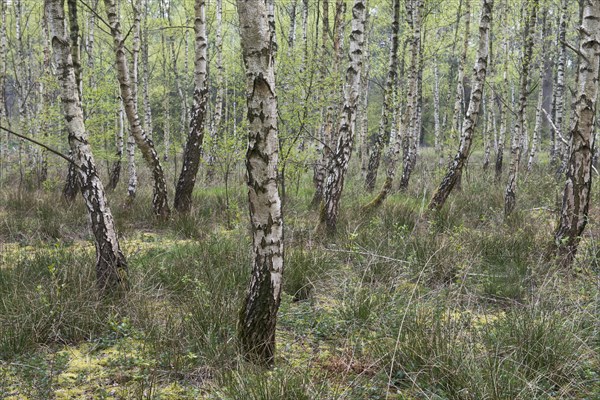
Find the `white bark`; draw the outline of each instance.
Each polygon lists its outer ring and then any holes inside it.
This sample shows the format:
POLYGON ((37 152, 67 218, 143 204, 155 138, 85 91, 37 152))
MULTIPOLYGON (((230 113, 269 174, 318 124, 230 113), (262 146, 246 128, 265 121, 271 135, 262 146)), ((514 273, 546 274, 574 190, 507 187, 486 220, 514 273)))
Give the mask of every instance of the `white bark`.
POLYGON ((511 148, 511 160, 507 185, 505 191, 505 216, 510 215, 516 206, 516 194, 519 168, 523 144, 523 138, 526 134, 525 127, 525 119, 527 102, 529 74, 533 48, 533 37, 532 32, 535 28, 538 4, 538 0, 531 0, 530 9, 530 14, 525 17, 523 36, 523 56, 521 68, 519 101, 515 126, 513 133, 513 145, 511 148))
POLYGON ((246 73, 246 84, 248 127, 248 149, 246 155, 246 164, 248 176, 248 190, 253 250, 252 275, 248 292, 240 320, 240 337, 245 354, 251 360, 260 364, 271 365, 274 359, 276 317, 280 302, 283 268, 283 220, 277 180, 278 147, 277 112, 277 101, 275 92, 274 51, 272 30, 274 26, 269 23, 267 8, 263 0, 237 0, 240 25, 241 43, 246 73))
POLYGON ((351 155, 354 138, 356 111, 360 94, 360 80, 363 63, 363 57, 366 10, 364 0, 354 0, 352 11, 352 22, 349 51, 349 64, 346 74, 344 93, 344 105, 339 118, 337 147, 329 161, 327 168, 327 177, 325 183, 322 208, 320 215, 320 226, 325 227, 328 232, 332 233, 336 230, 340 199, 343 189, 345 177, 351 155))
POLYGON ((166 183, 162 167, 153 143, 143 130, 139 120, 136 94, 137 90, 134 79, 134 85, 132 86, 129 68, 126 58, 120 22, 117 16, 116 4, 114 0, 104 0, 108 19, 110 25, 114 43, 114 49, 116 57, 116 66, 121 95, 125 104, 125 110, 129 124, 130 130, 146 162, 152 170, 154 182, 153 207, 155 214, 163 218, 169 217, 170 212, 168 204, 166 183))
POLYGON ((61 97, 65 119, 69 136, 69 142, 73 155, 73 160, 77 167, 83 195, 90 219, 95 239, 97 259, 96 268, 99 288, 104 291, 112 290, 127 284, 127 266, 125 258, 120 248, 111 212, 106 199, 102 183, 99 178, 91 148, 88 142, 88 135, 85 129, 82 109, 78 91, 78 87, 72 59, 69 41, 65 34, 66 30, 63 4, 62 0, 45 0, 45 9, 48 20, 55 60, 58 66, 57 75, 61 85, 61 97))
POLYGON ((487 71, 489 56, 490 30, 490 26, 492 15, 493 0, 482 0, 481 13, 479 27, 480 35, 476 60, 473 72, 472 88, 469 106, 463 124, 459 147, 453 161, 450 165, 447 172, 433 196, 428 207, 431 210, 438 210, 442 208, 451 192, 461 177, 462 170, 469 157, 475 129, 479 118, 479 111, 483 97, 484 87, 487 71))
POLYGON ((600 68, 600 0, 584 0, 582 25, 580 31, 581 39, 579 49, 581 55, 578 73, 578 82, 575 106, 571 131, 570 153, 560 218, 555 235, 555 242, 560 255, 566 256, 567 263, 573 259, 588 219, 592 180, 592 165, 598 91, 598 76, 600 68))

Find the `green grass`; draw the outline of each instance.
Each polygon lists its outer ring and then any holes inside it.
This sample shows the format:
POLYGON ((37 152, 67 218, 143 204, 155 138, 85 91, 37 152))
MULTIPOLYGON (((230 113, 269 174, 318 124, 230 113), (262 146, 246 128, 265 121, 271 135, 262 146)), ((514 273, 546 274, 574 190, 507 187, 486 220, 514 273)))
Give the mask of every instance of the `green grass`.
MULTIPOLYGON (((363 192, 358 170, 353 164, 342 203, 339 235, 328 239, 315 233, 317 212, 308 208, 312 194, 309 172, 289 186, 285 206, 285 272, 277 336, 278 348, 274 370, 264 371, 247 364, 240 355, 236 339, 237 317, 249 277, 250 239, 247 228, 246 192, 240 175, 233 175, 227 201, 223 185, 198 186, 190 216, 174 214, 168 222, 153 218, 148 189, 142 189, 132 207, 125 209, 124 186, 109 196, 130 268, 132 289, 126 296, 101 299, 95 291, 94 252, 82 200, 66 208, 58 184, 22 192, 5 187, 0 196, 0 398, 49 398, 284 399, 592 399, 600 397, 598 275, 600 192, 594 188, 590 223, 573 271, 564 271, 546 255, 563 186, 543 164, 520 183, 515 216, 503 221, 503 186, 477 170, 479 164, 472 162, 461 191, 454 192, 442 210, 425 218, 426 204, 441 173, 419 167, 407 193, 393 193, 379 209, 365 216, 360 208, 372 198, 363 192)), ((141 176, 140 188, 147 187, 149 177, 141 176)), ((433 165, 433 156, 425 153, 428 165, 433 165)))

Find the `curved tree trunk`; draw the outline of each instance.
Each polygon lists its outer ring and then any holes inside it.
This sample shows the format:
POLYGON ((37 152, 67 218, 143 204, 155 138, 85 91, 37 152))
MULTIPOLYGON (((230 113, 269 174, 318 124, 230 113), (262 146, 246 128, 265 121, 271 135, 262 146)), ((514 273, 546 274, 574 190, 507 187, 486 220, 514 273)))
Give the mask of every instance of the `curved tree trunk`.
POLYGON ((192 194, 196 179, 197 172, 199 168, 201 153, 201 148, 204 136, 206 110, 208 94, 207 76, 207 47, 205 5, 205 0, 196 0, 195 5, 195 21, 194 25, 195 33, 195 79, 194 100, 190 125, 190 129, 185 149, 182 168, 176 188, 174 203, 174 208, 181 212, 189 212, 192 202, 192 194))
POLYGON ((399 30, 400 16, 400 0, 393 0, 393 18, 391 36, 391 46, 388 69, 385 86, 383 94, 383 101, 379 126, 372 148, 369 159, 365 181, 365 191, 372 192, 376 183, 381 156, 386 134, 389 138, 389 117, 391 105, 392 89, 396 85, 398 65, 399 30))
POLYGON ((583 21, 580 31, 581 39, 579 49, 581 55, 580 59, 577 94, 575 103, 574 118, 571 128, 571 142, 569 147, 571 151, 568 164, 567 175, 560 218, 555 234, 555 242, 559 255, 565 257, 565 261, 569 263, 573 260, 584 229, 588 221, 588 214, 591 195, 592 175, 592 164, 594 144, 594 127, 596 120, 596 102, 598 95, 598 77, 600 66, 600 0, 584 0, 583 21))
POLYGON ((106 199, 103 186, 98 174, 84 124, 83 115, 71 53, 69 42, 65 35, 65 20, 63 4, 62 0, 45 0, 45 7, 48 18, 52 44, 55 60, 58 66, 57 75, 61 85, 61 98, 74 162, 78 170, 83 197, 88 210, 95 239, 97 259, 96 263, 97 281, 99 288, 103 291, 111 291, 127 285, 127 264, 119 245, 112 215, 106 199))
POLYGON ((509 171, 508 181, 505 192, 505 216, 510 215, 516 206, 516 195, 518 174, 522 150, 523 138, 525 131, 525 116, 527 101, 529 76, 533 47, 533 37, 532 32, 535 27, 538 4, 538 0, 530 0, 528 3, 530 10, 530 15, 526 16, 524 24, 523 39, 523 57, 521 69, 520 84, 520 92, 519 103, 517 113, 517 119, 513 135, 513 144, 511 147, 511 161, 509 171))
POLYGON ((327 178, 325 182, 323 200, 320 216, 319 226, 324 227, 330 233, 335 233, 339 211, 339 205, 343 189, 345 176, 351 155, 354 138, 356 111, 359 99, 360 79, 363 64, 364 28, 366 13, 365 0, 354 0, 352 11, 352 27, 350 37, 349 58, 350 62, 346 74, 344 92, 344 105, 339 118, 338 136, 337 147, 330 159, 327 169, 327 178))
POLYGON ((276 317, 280 302, 283 268, 283 220, 277 180, 278 146, 277 115, 277 102, 275 91, 273 41, 267 16, 268 12, 264 0, 237 0, 240 25, 241 43, 246 73, 246 85, 248 116, 248 149, 246 155, 250 217, 253 243, 252 275, 246 299, 240 316, 239 335, 243 351, 248 359, 258 364, 270 366, 274 362, 276 317))
POLYGON ((121 96, 124 102, 125 110, 129 124, 131 133, 146 162, 151 169, 154 181, 153 196, 153 207, 155 214, 163 218, 167 218, 170 213, 168 202, 166 182, 161 164, 153 143, 147 136, 141 126, 138 114, 137 99, 133 90, 129 73, 129 67, 126 60, 123 35, 122 35, 120 23, 116 10, 115 0, 104 0, 109 24, 111 28, 111 32, 114 42, 114 49, 116 57, 116 62, 117 74, 120 86, 121 96))
POLYGON ((428 206, 430 210, 437 210, 441 209, 457 182, 462 172, 462 169, 469 157, 474 133, 479 115, 479 111, 482 99, 489 57, 489 33, 492 14, 493 0, 482 0, 481 14, 479 28, 480 36, 476 62, 474 69, 473 86, 468 109, 464 120, 460 143, 458 151, 445 176, 439 186, 428 206))

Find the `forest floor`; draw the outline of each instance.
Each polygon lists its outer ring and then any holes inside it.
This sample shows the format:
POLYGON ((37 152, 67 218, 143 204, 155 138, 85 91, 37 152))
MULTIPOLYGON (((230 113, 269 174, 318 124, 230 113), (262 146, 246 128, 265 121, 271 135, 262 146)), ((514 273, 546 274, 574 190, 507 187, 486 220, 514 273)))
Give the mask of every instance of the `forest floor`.
POLYGON ((482 173, 480 163, 472 160, 460 191, 453 193, 443 210, 427 216, 424 209, 443 171, 421 167, 413 177, 410 191, 394 193, 379 210, 367 214, 360 208, 372 198, 363 191, 359 171, 352 171, 343 197, 340 233, 333 239, 314 234, 318 212, 309 208, 313 188, 308 173, 289 186, 284 208, 286 249, 285 283, 278 323, 276 368, 266 372, 249 365, 240 357, 236 341, 237 317, 249 277, 249 239, 243 174, 236 174, 227 195, 221 184, 197 185, 191 216, 176 215, 164 223, 152 217, 149 191, 142 190, 131 209, 124 209, 124 186, 109 196, 129 264, 132 288, 125 297, 99 298, 94 285, 95 254, 81 198, 68 207, 61 198, 59 178, 38 189, 25 190, 4 184, 0 196, 0 399, 89 399, 94 398, 161 399, 600 399, 600 191, 595 184, 588 227, 574 266, 567 270, 548 257, 563 186, 546 164, 522 176, 517 197, 518 211, 506 221, 503 216, 503 183, 494 183, 493 171, 482 173))

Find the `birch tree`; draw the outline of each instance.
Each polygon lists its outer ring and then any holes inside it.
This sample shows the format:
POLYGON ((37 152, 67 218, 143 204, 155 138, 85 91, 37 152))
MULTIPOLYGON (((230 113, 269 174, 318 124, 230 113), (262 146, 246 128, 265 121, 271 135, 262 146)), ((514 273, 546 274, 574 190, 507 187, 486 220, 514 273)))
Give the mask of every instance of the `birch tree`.
POLYGON ((460 178, 463 168, 469 157, 474 133, 479 116, 479 112, 482 100, 489 58, 489 47, 490 39, 489 35, 493 4, 493 0, 482 0, 479 28, 480 35, 472 85, 471 97, 466 115, 464 119, 460 143, 458 151, 449 167, 447 172, 433 196, 428 206, 430 210, 438 210, 442 208, 445 202, 460 178))
POLYGON ((408 0, 406 4, 407 13, 412 31, 410 78, 409 79, 410 92, 407 109, 407 122, 404 128, 403 147, 403 154, 404 162, 402 174, 400 180, 400 189, 405 191, 408 187, 410 178, 414 167, 416 163, 417 142, 419 138, 418 130, 420 126, 419 119, 419 76, 422 63, 420 59, 421 39, 421 17, 423 5, 422 0, 408 0))
POLYGON ((509 171, 508 181, 505 192, 504 212, 506 216, 510 215, 514 209, 516 204, 516 198, 517 182, 523 143, 523 137, 525 134, 525 118, 527 102, 529 76, 533 47, 533 37, 532 32, 535 28, 538 4, 538 0, 530 0, 527 2, 529 15, 525 16, 523 31, 523 57, 521 65, 520 86, 520 93, 517 112, 517 118, 513 135, 513 143, 511 147, 511 161, 509 171))
POLYGON ((393 0, 393 17, 391 35, 391 45, 388 69, 383 95, 383 101, 378 131, 376 135, 371 151, 369 159, 365 181, 365 188, 367 192, 372 192, 376 183, 382 150, 386 134, 389 138, 389 117, 391 109, 392 91, 397 82, 398 59, 400 12, 400 0, 393 0))
POLYGON ((580 43, 579 47, 580 63, 578 70, 578 82, 573 121, 571 125, 570 146, 570 154, 566 174, 566 180, 559 222, 554 235, 555 243, 559 256, 564 256, 567 263, 571 262, 575 255, 585 227, 588 221, 589 206, 591 197, 592 169, 596 115, 596 106, 598 94, 598 76, 600 68, 600 0, 584 0, 583 5, 583 20, 580 30, 580 43))
POLYGON ((346 73, 344 92, 344 104, 339 119, 339 124, 337 132, 337 146, 329 161, 327 168, 327 177, 325 183, 323 200, 321 208, 319 226, 324 227, 330 234, 336 230, 339 207, 344 181, 351 155, 354 138, 356 111, 359 98, 360 80, 363 61, 364 29, 366 10, 364 0, 354 0, 352 11, 352 22, 349 51, 349 64, 346 73))
POLYGON ((275 351, 275 334, 277 314, 280 302, 283 268, 283 219, 277 179, 278 150, 277 105, 275 90, 274 57, 274 39, 268 17, 268 11, 264 0, 238 0, 237 4, 240 26, 241 44, 246 74, 246 88, 248 127, 248 147, 246 155, 247 176, 252 242, 252 273, 246 298, 240 315, 239 336, 245 356, 255 363, 269 366, 273 364, 275 351))
MULTIPOLYGON (((68 13, 70 36, 70 46, 76 83, 77 94, 81 102, 82 99, 81 70, 79 35, 79 27, 77 9, 77 5, 75 0, 68 0, 68 13)), ((72 203, 75 199, 79 190, 78 174, 75 168, 75 164, 70 163, 67 172, 67 176, 63 190, 63 197, 68 203, 72 203)), ((70 150, 70 155, 72 155, 70 150)))
MULTIPOLYGON (((131 134, 141 152, 144 159, 151 169, 154 182, 152 203, 155 214, 163 218, 167 218, 170 213, 168 202, 166 182, 161 164, 159 158, 152 141, 146 134, 141 125, 138 114, 137 100, 136 95, 137 91, 132 83, 129 68, 125 54, 124 39, 121 29, 116 7, 115 0, 104 0, 107 14, 107 18, 113 39, 116 62, 117 75, 120 87, 120 94, 123 99, 126 114, 131 134)), ((134 70, 138 67, 134 65, 134 70)))
POLYGON ((66 32, 64 8, 64 0, 45 0, 45 10, 48 21, 55 61, 58 67, 57 74, 61 87, 61 98, 65 120, 67 126, 69 143, 81 185, 81 190, 89 215, 95 240, 96 250, 96 264, 97 282, 100 289, 104 291, 111 291, 127 285, 127 265, 126 260, 120 248, 112 214, 108 206, 103 185, 99 177, 85 127, 75 71, 69 40, 66 36, 66 32))
POLYGON ((207 47, 205 4, 205 0, 195 0, 195 20, 194 24, 195 38, 195 68, 194 72, 195 84, 193 106, 188 137, 184 152, 182 169, 177 184, 174 202, 174 208, 181 212, 189 212, 192 202, 192 193, 194 188, 197 172, 199 168, 201 153, 201 148, 204 136, 207 102, 208 98, 207 47))

